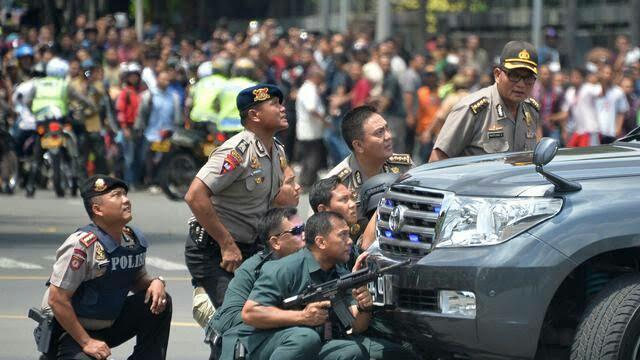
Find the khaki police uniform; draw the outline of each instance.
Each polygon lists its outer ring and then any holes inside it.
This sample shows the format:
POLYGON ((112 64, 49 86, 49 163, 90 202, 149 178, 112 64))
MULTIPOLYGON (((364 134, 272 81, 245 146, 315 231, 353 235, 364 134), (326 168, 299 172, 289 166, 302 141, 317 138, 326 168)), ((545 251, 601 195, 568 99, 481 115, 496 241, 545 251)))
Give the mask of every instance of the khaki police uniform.
MULTIPOLYGON (((360 167, 355 156, 352 153, 348 156, 331 170, 326 177, 330 177, 336 175, 340 178, 343 184, 350 190, 359 208, 360 205, 359 192, 360 187, 368 178, 360 168, 360 167)), ((410 169, 414 166, 413 162, 409 154, 394 154, 385 161, 381 173, 403 173, 410 169)))
POLYGON ((530 98, 520 103, 514 115, 509 112, 498 92, 497 85, 494 84, 469 95, 464 98, 455 106, 449 114, 436 140, 434 147, 440 149, 449 157, 454 157, 516 151, 529 151, 534 149, 536 144, 536 132, 539 125, 539 105, 534 99, 530 98))

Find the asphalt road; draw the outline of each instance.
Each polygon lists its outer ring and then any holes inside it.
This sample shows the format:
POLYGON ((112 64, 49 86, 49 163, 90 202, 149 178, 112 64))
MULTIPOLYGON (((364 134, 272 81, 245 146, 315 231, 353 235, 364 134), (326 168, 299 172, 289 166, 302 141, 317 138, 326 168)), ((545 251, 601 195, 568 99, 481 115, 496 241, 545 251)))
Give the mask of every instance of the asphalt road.
MULTIPOLYGON (((27 199, 22 192, 12 196, 0 195, 0 359, 23 360, 34 359, 38 356, 32 334, 35 323, 26 316, 28 309, 41 303, 46 281, 51 271, 56 250, 69 234, 88 222, 81 200, 77 198, 58 198, 50 191, 38 191, 34 199, 27 199)), ((147 192, 131 191, 130 195, 134 218, 132 223, 144 231, 151 244, 147 256, 147 269, 153 275, 162 275, 166 278, 168 290, 174 299, 174 309, 168 355, 168 359, 208 359, 208 348, 202 341, 205 334, 193 320, 191 314, 191 303, 192 289, 183 256, 186 222, 191 213, 184 202, 173 202, 161 195, 152 195, 147 192)), ((126 359, 134 345, 133 340, 113 350, 113 360, 126 359)), ((307 200, 305 195, 301 200, 303 214, 307 213, 307 200)))

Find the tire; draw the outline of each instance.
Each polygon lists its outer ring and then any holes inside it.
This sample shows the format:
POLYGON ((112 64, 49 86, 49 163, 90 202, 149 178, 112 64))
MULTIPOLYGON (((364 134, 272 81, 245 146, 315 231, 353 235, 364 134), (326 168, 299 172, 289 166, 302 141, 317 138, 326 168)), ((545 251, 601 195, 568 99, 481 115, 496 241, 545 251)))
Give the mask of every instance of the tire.
POLYGON ((65 193, 64 175, 62 172, 62 163, 61 165, 62 158, 62 154, 58 153, 56 154, 51 154, 52 179, 54 190, 58 197, 64 197, 65 193))
POLYGON ((592 359, 607 360, 635 360, 640 359, 640 275, 625 275, 614 280, 598 294, 586 311, 576 333, 571 351, 571 360, 588 360, 592 359))
POLYGON ((167 160, 161 164, 161 168, 160 179, 161 187, 164 193, 169 199, 177 201, 183 200, 187 192, 189 187, 199 168, 194 158, 189 154, 182 152, 178 152, 169 156, 167 160))

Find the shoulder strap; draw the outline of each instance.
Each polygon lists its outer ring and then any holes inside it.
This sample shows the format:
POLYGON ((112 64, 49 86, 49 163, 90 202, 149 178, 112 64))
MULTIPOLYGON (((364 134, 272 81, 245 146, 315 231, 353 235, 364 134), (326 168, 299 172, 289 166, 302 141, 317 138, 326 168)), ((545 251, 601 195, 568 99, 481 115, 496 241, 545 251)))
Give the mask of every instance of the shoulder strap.
POLYGON ((474 115, 476 115, 481 111, 486 108, 489 104, 489 101, 487 97, 483 97, 469 105, 470 110, 472 111, 474 115))

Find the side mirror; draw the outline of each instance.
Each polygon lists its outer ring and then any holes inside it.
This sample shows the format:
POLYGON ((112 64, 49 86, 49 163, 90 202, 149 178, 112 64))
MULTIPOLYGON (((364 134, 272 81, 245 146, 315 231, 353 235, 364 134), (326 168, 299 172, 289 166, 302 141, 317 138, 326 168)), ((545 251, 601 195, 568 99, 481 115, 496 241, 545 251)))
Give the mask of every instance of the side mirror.
POLYGON ((573 192, 581 190, 581 185, 576 182, 570 181, 552 173, 544 170, 543 166, 549 163, 556 155, 558 151, 558 144, 557 140, 550 138, 543 138, 537 145, 533 154, 533 162, 535 165, 536 171, 544 177, 550 182, 555 185, 555 191, 561 193, 573 192))
POLYGON ((551 138, 545 137, 538 143, 534 151, 533 156, 533 162, 537 167, 541 167, 547 164, 554 158, 557 153, 558 149, 558 144, 557 140, 551 138))

